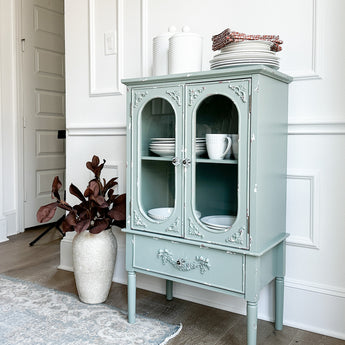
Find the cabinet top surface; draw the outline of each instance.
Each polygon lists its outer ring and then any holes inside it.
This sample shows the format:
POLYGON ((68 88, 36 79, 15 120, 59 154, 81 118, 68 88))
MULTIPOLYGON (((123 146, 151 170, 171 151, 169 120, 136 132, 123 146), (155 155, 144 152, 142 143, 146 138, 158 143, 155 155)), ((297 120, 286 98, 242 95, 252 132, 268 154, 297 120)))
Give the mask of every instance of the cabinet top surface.
POLYGON ((225 79, 241 77, 248 77, 255 74, 259 74, 267 76, 281 81, 286 83, 290 83, 292 81, 292 77, 266 66, 262 65, 251 65, 253 66, 234 67, 222 69, 205 71, 165 75, 152 77, 146 77, 122 79, 121 82, 126 85, 131 86, 139 85, 163 83, 170 82, 177 82, 181 81, 186 82, 196 82, 207 79, 225 79))

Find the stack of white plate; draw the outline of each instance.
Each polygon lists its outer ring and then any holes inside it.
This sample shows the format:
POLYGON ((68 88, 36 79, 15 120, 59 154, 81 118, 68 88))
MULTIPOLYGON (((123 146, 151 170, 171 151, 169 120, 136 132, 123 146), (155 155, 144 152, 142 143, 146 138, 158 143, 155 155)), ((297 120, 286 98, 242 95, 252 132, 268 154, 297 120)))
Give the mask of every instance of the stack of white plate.
MULTIPOLYGON (((154 153, 160 156, 174 156, 175 152, 175 138, 151 138, 151 141, 149 145, 149 149, 154 153)), ((196 156, 200 156, 206 152, 206 139, 204 138, 196 138, 196 147, 195 145, 196 152, 196 156)))
POLYGON ((204 138, 196 138, 195 151, 196 156, 200 156, 205 153, 206 153, 206 139, 204 138))
POLYGON ((151 138, 151 141, 149 145, 149 149, 154 153, 160 156, 173 156, 175 152, 175 138, 151 138))
POLYGON ((231 43, 221 49, 219 54, 215 55, 213 59, 210 62, 210 69, 216 69, 237 66, 260 64, 266 65, 275 69, 279 69, 279 57, 277 57, 275 52, 270 50, 272 42, 268 41, 256 40, 248 40, 244 41, 231 43))

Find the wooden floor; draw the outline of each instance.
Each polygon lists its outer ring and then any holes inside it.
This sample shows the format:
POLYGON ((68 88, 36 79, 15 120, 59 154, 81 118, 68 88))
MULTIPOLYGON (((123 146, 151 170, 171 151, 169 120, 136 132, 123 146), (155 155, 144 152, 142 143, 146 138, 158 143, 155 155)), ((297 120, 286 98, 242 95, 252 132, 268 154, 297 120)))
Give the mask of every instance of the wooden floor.
MULTIPOLYGON (((169 341, 168 345, 246 345, 246 316, 239 315, 174 298, 171 302, 166 301, 164 296, 143 290, 137 289, 137 313, 174 324, 182 323, 183 328, 179 335, 169 341)), ((76 294, 76 290, 73 273, 57 269, 59 262, 60 235, 58 231, 52 230, 32 247, 28 246, 30 242, 43 231, 45 227, 41 227, 10 237, 8 242, 0 243, 0 272, 10 276, 37 283, 44 286, 76 294)), ((282 331, 275 331, 272 323, 259 320, 258 325, 258 345, 345 345, 345 341, 308 332, 285 326, 282 331)), ((106 303, 122 309, 127 310, 126 286, 119 284, 113 283, 109 297, 106 303)))

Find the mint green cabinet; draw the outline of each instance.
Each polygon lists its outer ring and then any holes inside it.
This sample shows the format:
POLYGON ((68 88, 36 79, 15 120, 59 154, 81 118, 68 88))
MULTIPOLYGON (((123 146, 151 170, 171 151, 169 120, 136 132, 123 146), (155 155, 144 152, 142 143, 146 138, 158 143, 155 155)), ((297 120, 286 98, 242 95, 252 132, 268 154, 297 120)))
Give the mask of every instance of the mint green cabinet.
POLYGON ((291 80, 288 76, 264 66, 253 66, 187 74, 181 74, 141 79, 127 79, 122 82, 127 85, 127 194, 128 198, 126 236, 126 267, 128 271, 128 294, 129 322, 135 322, 135 273, 139 272, 167 279, 167 298, 172 299, 174 281, 244 298, 247 302, 248 323, 247 338, 250 345, 256 344, 257 303, 260 290, 272 280, 276 280, 276 329, 282 329, 285 262, 286 163, 288 84, 291 80), (210 159, 205 148, 205 134, 226 134, 232 138, 232 152, 220 160, 210 159))

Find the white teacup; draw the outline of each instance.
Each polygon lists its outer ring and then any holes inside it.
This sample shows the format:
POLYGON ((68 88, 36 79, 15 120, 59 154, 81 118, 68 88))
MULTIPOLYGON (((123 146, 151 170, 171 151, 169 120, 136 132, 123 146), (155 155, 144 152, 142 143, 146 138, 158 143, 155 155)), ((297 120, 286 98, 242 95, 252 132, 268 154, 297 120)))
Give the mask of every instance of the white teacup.
POLYGON ((238 142, 239 138, 238 134, 233 134, 231 135, 232 141, 232 152, 236 160, 237 158, 238 160, 238 142))
POLYGON ((226 154, 230 151, 231 145, 231 138, 226 135, 228 134, 206 134, 206 142, 207 152, 210 159, 220 160, 223 159, 226 154))

